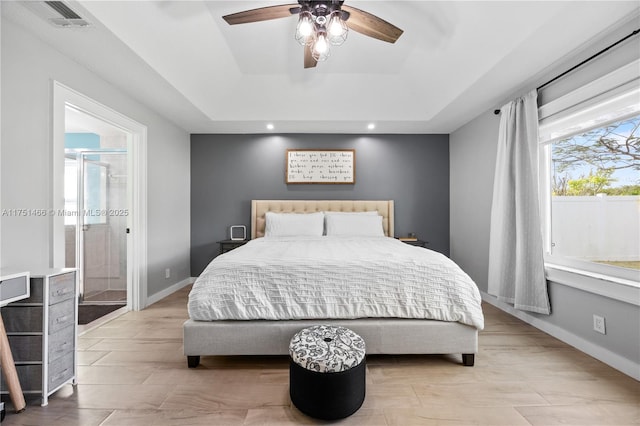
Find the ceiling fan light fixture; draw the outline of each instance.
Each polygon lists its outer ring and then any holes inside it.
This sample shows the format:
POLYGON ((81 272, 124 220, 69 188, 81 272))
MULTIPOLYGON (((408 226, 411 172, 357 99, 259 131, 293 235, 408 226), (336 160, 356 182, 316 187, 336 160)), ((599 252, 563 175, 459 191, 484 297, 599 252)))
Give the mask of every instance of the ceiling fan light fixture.
POLYGON ((319 32, 316 37, 312 45, 312 56, 315 60, 319 62, 324 61, 329 57, 330 53, 330 46, 325 32, 319 32))
POLYGON ((318 61, 323 61, 327 59, 330 53, 330 46, 340 46, 346 41, 348 33, 351 31, 389 43, 395 43, 402 34, 403 30, 372 14, 354 7, 343 5, 346 0, 298 0, 296 4, 284 4, 268 6, 236 12, 222 17, 229 25, 243 24, 285 18, 294 15, 299 15, 294 36, 297 42, 304 47, 304 68, 314 68, 318 61))
POLYGON ((333 45, 338 46, 343 44, 346 40, 348 33, 348 27, 343 19, 342 20, 341 11, 337 10, 338 11, 333 12, 329 20, 328 27, 328 34, 329 42, 333 45))
POLYGON ((301 45, 305 45, 309 43, 314 32, 314 25, 313 18, 312 14, 308 11, 302 11, 299 15, 298 23, 296 29, 295 38, 301 45))

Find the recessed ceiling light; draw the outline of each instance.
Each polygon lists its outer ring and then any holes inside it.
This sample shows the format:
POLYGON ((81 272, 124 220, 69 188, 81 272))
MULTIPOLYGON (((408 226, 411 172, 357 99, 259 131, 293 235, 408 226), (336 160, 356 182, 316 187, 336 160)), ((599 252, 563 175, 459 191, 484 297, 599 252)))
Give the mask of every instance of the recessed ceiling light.
POLYGON ((374 128, 376 127, 374 123, 369 123, 367 127, 370 130, 376 129, 374 128))
POLYGON ((268 130, 272 130, 274 129, 274 125, 272 123, 268 123, 266 126, 268 130))

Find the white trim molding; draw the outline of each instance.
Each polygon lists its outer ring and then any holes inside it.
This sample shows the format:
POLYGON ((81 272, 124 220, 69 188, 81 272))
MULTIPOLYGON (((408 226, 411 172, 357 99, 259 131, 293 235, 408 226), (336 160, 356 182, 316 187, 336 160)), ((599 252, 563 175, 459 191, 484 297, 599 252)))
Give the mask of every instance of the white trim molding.
POLYGON ((640 306, 640 286, 634 281, 588 271, 555 264, 546 263, 545 268, 547 280, 568 286, 574 288, 637 306, 640 306))
MULTIPOLYGON (((55 211, 62 211, 64 207, 64 160, 65 106, 70 106, 86 114, 97 118, 121 129, 131 135, 128 142, 129 158, 129 174, 132 178, 131 194, 129 195, 132 211, 127 225, 132 231, 128 234, 131 244, 127 256, 127 263, 131 272, 127 285, 128 298, 127 307, 132 310, 140 310, 146 308, 147 298, 147 127, 100 103, 54 80, 52 84, 52 192, 53 196, 51 208, 55 211)), ((65 257, 64 217, 60 215, 51 215, 51 257, 50 262, 52 267, 64 267, 65 257)))
POLYGON ((159 301, 181 289, 185 287, 194 283, 197 277, 189 277, 159 292, 152 295, 147 298, 147 307, 159 301))

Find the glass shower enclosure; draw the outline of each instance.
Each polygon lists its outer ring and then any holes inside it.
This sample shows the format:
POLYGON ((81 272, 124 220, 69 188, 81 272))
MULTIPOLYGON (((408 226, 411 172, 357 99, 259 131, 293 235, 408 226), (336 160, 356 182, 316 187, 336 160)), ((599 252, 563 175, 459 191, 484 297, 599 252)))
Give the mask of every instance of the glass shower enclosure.
POLYGON ((102 304, 127 305, 127 221, 129 213, 127 209, 127 152, 123 149, 104 149, 102 150, 65 150, 65 200, 66 266, 77 268, 79 277, 80 303, 97 305, 102 304))

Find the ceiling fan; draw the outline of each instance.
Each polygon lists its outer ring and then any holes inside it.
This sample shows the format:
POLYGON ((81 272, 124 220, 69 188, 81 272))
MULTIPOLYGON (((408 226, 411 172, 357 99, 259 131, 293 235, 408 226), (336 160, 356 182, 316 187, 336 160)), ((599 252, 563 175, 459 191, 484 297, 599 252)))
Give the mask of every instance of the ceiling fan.
POLYGON ((403 30, 372 14, 354 7, 343 5, 344 0, 317 1, 313 0, 299 0, 297 4, 277 5, 248 10, 224 16, 224 20, 231 25, 264 21, 298 15, 298 23, 296 29, 295 38, 304 48, 304 68, 316 67, 318 61, 323 61, 328 58, 331 45, 341 45, 346 39, 349 30, 393 44, 402 34, 403 30))

